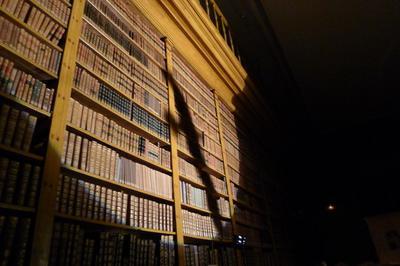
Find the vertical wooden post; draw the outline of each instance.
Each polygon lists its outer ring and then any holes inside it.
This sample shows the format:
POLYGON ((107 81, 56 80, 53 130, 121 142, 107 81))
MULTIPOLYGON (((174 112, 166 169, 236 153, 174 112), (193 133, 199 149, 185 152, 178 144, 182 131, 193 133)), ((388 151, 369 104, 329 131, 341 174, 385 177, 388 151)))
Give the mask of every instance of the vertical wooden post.
POLYGON ((61 162, 60 158, 63 151, 64 133, 66 126, 66 120, 73 80, 77 50, 81 28, 85 0, 75 0, 72 7, 70 19, 67 31, 66 40, 61 67, 59 75, 58 86, 54 102, 54 109, 52 114, 50 131, 46 155, 44 163, 43 173, 41 187, 36 216, 32 246, 31 261, 31 265, 36 266, 44 266, 48 265, 54 218, 54 212, 57 188, 60 171, 61 162))
MULTIPOLYGON (((222 151, 222 156, 224 168, 225 181, 226 183, 229 201, 231 219, 233 234, 236 235, 237 233, 236 216, 235 218, 234 207, 233 198, 232 194, 230 177, 228 173, 227 156, 226 157, 225 143, 222 124, 220 109, 218 97, 214 89, 214 99, 216 107, 217 115, 218 126, 218 130, 220 138, 221 147, 222 151)), ((237 250, 236 254, 238 265, 241 265, 241 253, 237 250)))
POLYGON ((185 265, 184 239, 183 236, 183 221, 181 205, 180 183, 179 172, 179 165, 178 148, 177 143, 178 133, 175 101, 173 83, 171 82, 172 76, 173 67, 172 54, 172 46, 170 42, 166 37, 164 39, 166 46, 166 56, 167 70, 169 105, 170 136, 171 150, 171 158, 172 172, 173 186, 174 202, 175 218, 176 236, 176 240, 178 259, 178 265, 185 265))

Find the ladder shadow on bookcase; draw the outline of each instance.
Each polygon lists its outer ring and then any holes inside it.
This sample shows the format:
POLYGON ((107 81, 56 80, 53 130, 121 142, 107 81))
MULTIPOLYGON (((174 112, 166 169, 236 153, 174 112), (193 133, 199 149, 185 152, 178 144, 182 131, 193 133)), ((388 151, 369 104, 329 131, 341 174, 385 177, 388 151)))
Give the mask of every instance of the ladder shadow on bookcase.
MULTIPOLYGON (((178 88, 178 85, 172 75, 169 80, 171 81, 175 99, 175 103, 177 110, 181 115, 180 124, 176 121, 170 121, 171 124, 180 129, 186 134, 189 139, 195 140, 199 140, 199 135, 191 118, 190 112, 186 102, 185 103, 184 97, 178 88)), ((210 174, 204 171, 200 171, 200 177, 207 190, 206 196, 209 209, 213 215, 219 215, 218 206, 218 193, 215 188, 212 182, 210 174)), ((198 169, 203 169, 206 165, 206 161, 201 151, 201 147, 198 141, 193 141, 189 147, 189 151, 192 156, 196 158, 195 165, 198 169)), ((222 235, 223 229, 222 223, 220 219, 213 219, 215 225, 218 231, 219 235, 222 235)))

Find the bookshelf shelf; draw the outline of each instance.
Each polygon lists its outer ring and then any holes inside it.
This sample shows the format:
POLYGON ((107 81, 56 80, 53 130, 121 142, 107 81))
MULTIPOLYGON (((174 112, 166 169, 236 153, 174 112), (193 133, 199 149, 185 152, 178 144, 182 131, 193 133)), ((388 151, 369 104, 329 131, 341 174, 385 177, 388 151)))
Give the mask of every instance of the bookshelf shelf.
POLYGON ((43 110, 35 106, 17 98, 16 97, 5 93, 0 91, 0 98, 1 98, 13 104, 13 103, 18 105, 29 111, 37 115, 45 117, 51 117, 51 113, 43 110))
MULTIPOLYGON (((162 69, 164 68, 160 63, 155 60, 152 56, 148 54, 145 50, 141 49, 140 45, 136 43, 133 39, 120 29, 120 27, 114 23, 115 22, 109 20, 110 23, 117 28, 118 28, 121 33, 130 39, 131 42, 136 46, 140 48, 143 53, 147 55, 150 60, 152 61, 162 69)), ((89 4, 90 2, 94 8, 101 14, 106 17, 107 17, 107 15, 96 7, 92 2, 88 0, 89 4)), ((130 57, 132 58, 138 63, 139 63, 136 58, 130 57)), ((87 18, 83 18, 87 21, 88 23, 88 19, 87 18)), ((129 55, 127 54, 127 56, 131 56, 129 55)), ((151 74, 150 72, 147 73, 151 74)), ((96 26, 94 25, 93 25, 94 27, 96 26)), ((98 30, 99 32, 101 31, 99 30, 98 30)), ((105 35, 104 37, 106 37, 105 35)))
MULTIPOLYGON (((218 256, 231 256, 223 264, 233 260, 236 252, 231 236, 240 233, 240 229, 252 236, 254 232, 264 232, 262 202, 264 198, 255 187, 257 177, 248 145, 238 145, 246 142, 246 127, 240 128, 233 112, 224 106, 217 93, 186 59, 173 45, 177 40, 164 37, 150 21, 140 1, 110 0, 8 0, 0 4, 0 17, 4 18, 3 36, 8 27, 21 35, 6 34, 8 39, 0 43, 1 70, 8 89, 0 90, 0 107, 6 118, 6 132, 29 129, 29 133, 19 134, 17 139, 9 133, 5 142, 18 146, 20 134, 23 138, 40 137, 39 144, 46 140, 46 147, 28 146, 28 140, 24 150, 0 144, 0 163, 17 172, 15 190, 28 191, 31 198, 19 197, 18 202, 34 199, 33 208, 0 202, 0 212, 14 216, 16 221, 31 223, 25 246, 26 260, 18 264, 35 265, 55 265, 53 241, 73 241, 67 245, 80 245, 73 230, 89 230, 82 239, 93 241, 99 237, 107 238, 108 233, 121 231, 121 236, 143 237, 153 241, 157 239, 154 258, 161 258, 161 247, 166 244, 171 261, 164 264, 159 261, 156 265, 185 265, 185 244, 223 247, 218 256), (191 140, 180 125, 169 122, 178 115, 193 124, 200 140, 191 140), (183 117, 176 109, 174 80, 184 96, 190 117, 183 117), (211 194, 224 215, 193 205, 211 194), (210 174, 210 181, 216 190, 212 190, 200 180, 186 175, 197 176, 199 171, 210 174), (190 154, 190 148, 201 141, 200 149, 207 164, 190 154), (72 240, 65 240, 59 232, 67 233, 72 240), (217 232, 217 220, 222 226, 222 232, 217 232), (106 201, 102 206, 96 195, 106 201), (116 211, 108 218, 108 210, 116 211), (148 229, 144 227, 161 228, 165 230, 148 229), (233 195, 238 198, 246 201, 233 200, 233 195), (240 182, 231 181, 231 176, 240 182)), ((229 73, 215 73, 233 92, 242 81, 225 83, 226 74, 237 75, 229 69, 229 73)), ((255 239, 254 248, 264 247, 263 240, 255 239)), ((218 72, 224 70, 216 65, 209 65, 218 72)), ((148 5, 158 5, 157 1, 148 5)))
MULTIPOLYGON (((178 148, 178 153, 179 157, 183 158, 184 159, 191 162, 196 162, 198 159, 195 158, 187 152, 182 150, 181 148, 178 148)), ((217 177, 222 178, 224 177, 224 174, 208 166, 203 166, 202 170, 208 173, 217 177)))
POLYGON ((85 136, 92 140, 94 140, 107 146, 119 152, 120 152, 138 162, 146 165, 156 170, 158 170, 165 173, 170 174, 172 173, 172 170, 154 162, 148 159, 138 155, 123 148, 117 145, 103 139, 86 130, 80 128, 76 126, 69 123, 68 125, 67 123, 67 129, 72 132, 85 136))
POLYGON ((14 211, 30 213, 34 213, 35 211, 35 209, 30 207, 21 206, 10 204, 4 203, 0 203, 0 210, 3 209, 3 211, 14 211))
MULTIPOLYGON (((124 52, 123 53, 137 64, 141 64, 140 65, 144 71, 165 88, 167 88, 166 84, 163 82, 146 68, 146 66, 145 66, 135 58, 130 55, 118 44, 108 36, 92 22, 89 18, 85 17, 84 16, 83 20, 94 28, 108 41, 114 45, 112 46, 118 47, 120 51, 124 52)), ((126 35, 126 33, 121 31, 118 26, 116 26, 119 30, 124 35, 131 40, 131 38, 130 37, 126 35)), ((111 24, 115 26, 114 22, 109 21, 111 24)), ((152 57, 148 57, 152 60, 153 62, 152 57)), ((133 41, 131 42, 136 46, 133 41)))
MULTIPOLYGON (((35 6, 35 7, 39 9, 43 12, 47 14, 52 14, 54 13, 49 11, 51 10, 49 10, 36 0, 28 0, 28 2, 29 2, 35 6)), ((65 22, 61 21, 58 17, 53 15, 52 17, 57 23, 65 28, 69 27, 68 26, 65 22)), ((66 1, 61 1, 64 2, 66 1)))
POLYGON ((89 173, 71 166, 63 165, 62 167, 64 172, 68 173, 72 176, 76 176, 85 181, 92 182, 101 185, 107 186, 111 186, 122 191, 130 192, 131 193, 135 193, 144 197, 170 203, 174 202, 172 199, 159 195, 128 185, 111 180, 105 178, 94 174, 89 173))
POLYGON ((231 183, 232 183, 238 187, 242 189, 253 196, 259 198, 259 199, 263 199, 265 198, 261 195, 248 188, 247 187, 240 184, 235 181, 234 182, 231 178, 231 183))
POLYGON ((40 40, 56 50, 61 52, 64 50, 57 45, 50 41, 41 34, 38 34, 37 31, 32 29, 31 26, 24 22, 18 19, 18 18, 4 10, 4 8, 0 7, 0 15, 2 15, 6 17, 13 22, 19 26, 23 28, 40 40))
POLYGON ((62 2, 68 6, 68 7, 72 7, 72 4, 67 0, 59 0, 62 2))
POLYGON ((0 149, 1 151, 9 153, 25 158, 38 161, 43 161, 45 157, 38 155, 18 149, 9 146, 3 145, 5 144, 0 144, 0 149))
POLYGON ((78 217, 70 215, 68 215, 60 213, 56 213, 55 216, 62 219, 70 220, 87 224, 91 224, 121 229, 140 232, 145 233, 157 234, 168 235, 175 235, 176 233, 174 232, 166 231, 136 227, 131 226, 122 224, 113 223, 100 221, 98 220, 90 219, 82 217, 78 217))
MULTIPOLYGON (((194 186, 198 188, 204 189, 208 189, 207 188, 205 185, 201 184, 197 181, 193 179, 186 176, 180 174, 180 180, 189 183, 194 186)), ((216 192, 217 196, 219 196, 227 199, 230 197, 227 194, 221 193, 217 191, 216 192)))
MULTIPOLYGON (((167 121, 160 117, 147 107, 140 103, 135 100, 132 96, 120 91, 120 90, 116 88, 116 85, 112 82, 100 76, 99 74, 92 70, 85 64, 77 60, 77 64, 88 72, 101 82, 112 88, 127 99, 131 101, 140 107, 144 109, 157 119, 162 122, 164 123, 168 123, 167 121)), ((131 74, 127 74, 123 73, 126 75, 128 76, 131 74)), ((124 72, 120 69, 119 69, 122 73, 124 72)))
POLYGON ((184 234, 184 238, 187 240, 192 241, 202 241, 215 242, 219 243, 232 244, 232 240, 218 239, 206 237, 190 235, 186 234, 184 234))
POLYGON ((202 208, 187 204, 183 203, 181 203, 181 207, 182 205, 183 209, 187 209, 187 210, 196 212, 202 214, 206 214, 212 216, 216 218, 227 220, 230 220, 231 218, 217 213, 213 213, 210 211, 202 208))
POLYGON ((53 73, 42 67, 37 65, 31 60, 27 58, 11 47, 3 43, 0 43, 0 55, 4 56, 14 61, 17 67, 22 70, 26 71, 32 74, 36 77, 42 80, 50 80, 57 79, 58 76, 54 73, 53 73))
POLYGON ((266 215, 266 213, 260 210, 253 207, 247 203, 233 199, 234 202, 239 205, 243 207, 252 211, 261 215, 266 215))
POLYGON ((207 106, 198 99, 197 98, 197 97, 193 95, 193 93, 188 90, 182 83, 177 80, 176 81, 176 82, 179 86, 185 90, 185 92, 195 99, 202 107, 210 113, 210 115, 214 117, 215 118, 216 118, 215 116, 207 106))
POLYGON ((105 113, 111 117, 116 121, 130 127, 134 131, 154 142, 159 142, 161 145, 161 147, 169 146, 170 144, 169 142, 158 137, 154 135, 146 129, 138 125, 126 117, 123 116, 116 111, 104 104, 99 101, 88 96, 76 88, 73 88, 72 95, 78 99, 84 102, 89 107, 95 110, 100 112, 105 113))

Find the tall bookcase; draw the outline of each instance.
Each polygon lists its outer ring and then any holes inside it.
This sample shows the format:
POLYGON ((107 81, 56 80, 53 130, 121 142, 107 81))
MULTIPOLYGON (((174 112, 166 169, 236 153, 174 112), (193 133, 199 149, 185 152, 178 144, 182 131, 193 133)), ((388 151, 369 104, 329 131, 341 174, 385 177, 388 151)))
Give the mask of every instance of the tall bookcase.
POLYGON ((215 89, 208 85, 173 47, 167 36, 163 36, 128 0, 0 0, 0 7, 0 220, 0 261, 5 265, 231 265, 276 265, 267 254, 271 243, 266 221, 261 187, 246 139, 249 135, 243 131, 236 118, 215 89), (246 235, 249 243, 245 249, 233 246, 235 235, 246 235))

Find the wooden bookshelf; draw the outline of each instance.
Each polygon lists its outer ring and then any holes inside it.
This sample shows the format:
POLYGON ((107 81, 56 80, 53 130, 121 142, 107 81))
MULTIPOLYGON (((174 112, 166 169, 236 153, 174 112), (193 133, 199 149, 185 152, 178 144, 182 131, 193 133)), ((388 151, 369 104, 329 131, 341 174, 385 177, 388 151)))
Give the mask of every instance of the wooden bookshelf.
MULTIPOLYGON (((37 46, 24 48, 22 43, 14 46, 0 42, 0 57, 14 63, 13 68, 0 60, 0 109, 5 114, 0 120, 0 133, 5 128, 23 135, 19 130, 27 128, 22 116, 38 120, 31 134, 34 139, 28 150, 16 144, 13 135, 11 144, 4 144, 0 134, 0 167, 7 165, 9 157, 17 167, 18 178, 28 176, 26 195, 19 205, 16 201, 0 202, 1 217, 17 222, 17 228, 25 232, 23 265, 54 265, 55 248, 61 249, 55 241, 58 229, 73 225, 69 230, 78 230, 76 226, 95 229, 89 236, 118 231, 144 235, 157 242, 155 258, 161 258, 162 237, 167 236, 174 239, 170 264, 155 265, 185 265, 185 245, 205 245, 233 249, 233 237, 239 233, 241 227, 261 232, 266 230, 260 225, 235 218, 235 205, 245 208, 258 222, 258 215, 267 216, 264 211, 246 202, 234 199, 231 184, 235 185, 257 202, 256 206, 263 206, 264 196, 250 187, 231 179, 229 167, 250 180, 256 179, 251 158, 238 145, 247 137, 236 123, 235 114, 224 105, 215 84, 204 79, 166 36, 153 26, 137 8, 142 3, 122 0, 18 0, 30 5, 25 18, 13 13, 5 5, 14 5, 10 0, 0 4, 0 17, 31 36, 32 40, 24 42, 31 45, 37 39, 37 46), (175 95, 176 88, 182 92, 189 114, 188 119, 202 140, 202 144, 188 137, 184 129, 172 121, 179 121, 175 95), (124 222, 115 223, 90 215, 74 215, 74 208, 81 205, 95 213, 104 207, 126 215, 124 222), (197 171, 207 173, 218 189, 210 190, 193 171, 189 177, 181 172, 180 163, 182 159, 197 171), (163 217, 171 223, 162 230, 130 225, 130 219, 142 219, 145 225, 149 218, 160 221, 163 217), (36 55, 41 44, 61 56, 46 67, 36 55), (199 199, 210 195, 213 190, 224 215, 213 213, 199 199), (185 233, 189 230, 187 217, 196 216, 203 225, 194 235, 185 233), (184 145, 198 145, 209 165, 190 154, 184 145), (195 192, 196 201, 186 201, 190 192, 181 189, 181 183, 195 192), (125 175, 139 179, 144 185, 129 185, 125 175), (233 165, 239 162, 252 170, 243 174, 233 165), (17 85, 20 95, 7 92, 10 82, 17 85), (91 39, 83 26, 91 27, 98 37, 91 39), (2 108, 4 104, 14 111, 15 121, 2 108), (27 23, 32 10, 37 10, 34 23, 27 23), (161 182, 148 181, 157 175, 167 178, 161 182), (46 20, 49 31, 35 27, 46 20), (223 232, 215 232, 217 222, 224 225, 223 232), (227 148, 226 141, 235 149, 232 155, 227 148), (59 29, 62 33, 58 41, 53 41, 59 29), (36 104, 32 99, 39 98, 39 92, 43 102, 36 104), (93 57, 85 57, 85 49, 93 53, 93 57), (26 81, 17 75, 17 71, 22 71, 26 81), (50 107, 45 109, 44 101, 47 97, 50 107), (164 184, 169 190, 156 190, 164 184), (37 175, 37 190, 32 179, 37 175), (107 206, 99 207, 102 198, 107 206), (197 235, 220 236, 222 237, 202 237, 197 235), (101 23, 96 23, 96 17, 101 17, 101 23), (237 161, 229 162, 229 155, 237 161), (73 119, 78 119, 78 124, 72 123, 73 119), (26 223, 32 227, 23 227, 26 223)), ((16 188, 26 181, 7 182, 7 186, 16 188)), ((81 242, 69 239, 71 245, 86 248, 81 242)), ((231 258, 241 266, 240 253, 235 250, 236 258, 231 258)), ((0 185, 5 175, 7 169, 0 169, 0 185)), ((266 243, 256 243, 251 248, 264 248, 266 243)))
POLYGON ((154 234, 171 235, 175 235, 175 232, 151 229, 145 228, 135 227, 127 225, 112 223, 100 221, 97 220, 80 217, 73 216, 60 213, 56 213, 55 215, 57 218, 74 221, 82 223, 97 225, 113 228, 123 229, 138 232, 154 234))
POLYGON ((51 116, 51 113, 44 110, 26 102, 15 97, 15 96, 7 94, 3 92, 0 92, 0 98, 6 101, 11 104, 15 104, 37 115, 50 118, 49 117, 51 116))
POLYGON ((0 145, 0 150, 6 153, 9 153, 14 154, 23 158, 39 161, 43 161, 45 157, 38 155, 18 149, 8 146, 1 144, 0 145))
POLYGON ((3 211, 15 211, 19 212, 34 213, 35 211, 35 209, 33 208, 22 206, 20 206, 12 204, 0 203, 0 209, 3 209, 3 211))
POLYGON ((46 69, 41 66, 35 64, 31 59, 27 58, 19 52, 6 44, 0 43, 0 55, 4 56, 12 60, 16 63, 18 67, 26 71, 31 73, 37 77, 43 80, 50 80, 57 79, 57 74, 53 73, 46 69))
POLYGON ((64 171, 70 174, 71 175, 79 177, 83 180, 88 181, 102 185, 113 187, 118 189, 123 190, 130 192, 134 192, 143 196, 167 202, 173 202, 173 200, 164 196, 149 192, 139 188, 125 184, 115 181, 107 179, 103 177, 89 173, 85 171, 69 166, 63 165, 62 167, 64 171))

